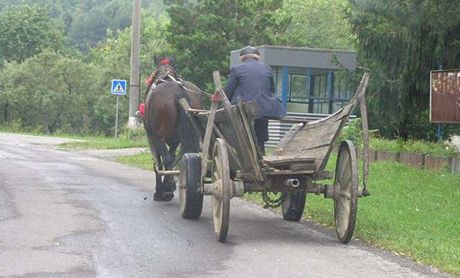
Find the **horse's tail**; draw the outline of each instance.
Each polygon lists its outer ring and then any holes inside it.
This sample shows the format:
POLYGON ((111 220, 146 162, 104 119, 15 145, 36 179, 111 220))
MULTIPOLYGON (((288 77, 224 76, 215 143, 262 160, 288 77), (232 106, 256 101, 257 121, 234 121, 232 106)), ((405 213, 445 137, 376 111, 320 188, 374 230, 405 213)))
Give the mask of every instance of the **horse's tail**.
POLYGON ((180 103, 180 101, 183 97, 190 105, 191 100, 184 88, 180 87, 180 89, 176 95, 176 102, 178 115, 177 122, 178 126, 181 145, 180 150, 179 156, 176 157, 180 160, 185 153, 198 153, 200 150, 199 136, 192 124, 190 119, 187 115, 186 112, 180 103))

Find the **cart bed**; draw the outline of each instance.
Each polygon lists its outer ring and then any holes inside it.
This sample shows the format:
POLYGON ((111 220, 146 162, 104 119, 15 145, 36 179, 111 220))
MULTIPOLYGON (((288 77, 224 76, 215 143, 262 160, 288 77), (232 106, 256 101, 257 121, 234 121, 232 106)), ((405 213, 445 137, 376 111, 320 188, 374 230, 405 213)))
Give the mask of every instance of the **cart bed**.
POLYGON ((317 171, 323 170, 326 164, 333 147, 335 141, 347 121, 350 114, 351 114, 356 103, 356 97, 352 101, 335 113, 323 119, 304 123, 295 124, 287 134, 282 139, 277 147, 270 156, 264 157, 264 162, 276 168, 283 168, 292 170, 303 169, 309 169, 317 171))

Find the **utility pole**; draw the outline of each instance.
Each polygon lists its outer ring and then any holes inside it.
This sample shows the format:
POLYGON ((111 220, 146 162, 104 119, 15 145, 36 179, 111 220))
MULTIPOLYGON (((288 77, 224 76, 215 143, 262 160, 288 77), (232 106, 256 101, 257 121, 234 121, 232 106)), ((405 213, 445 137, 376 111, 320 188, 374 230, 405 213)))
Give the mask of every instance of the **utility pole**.
POLYGON ((129 105, 129 118, 127 126, 130 129, 135 129, 139 127, 139 120, 136 114, 138 107, 139 103, 140 81, 140 37, 141 15, 141 0, 134 0, 132 18, 132 33, 131 56, 131 66, 129 98, 130 98, 129 105))

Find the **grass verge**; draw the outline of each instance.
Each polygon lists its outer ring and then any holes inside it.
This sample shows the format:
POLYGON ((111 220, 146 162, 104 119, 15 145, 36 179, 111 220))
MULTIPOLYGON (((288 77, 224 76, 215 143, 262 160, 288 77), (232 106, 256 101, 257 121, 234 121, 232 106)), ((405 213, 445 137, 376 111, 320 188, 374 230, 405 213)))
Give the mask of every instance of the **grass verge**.
POLYGON ((145 138, 131 138, 131 139, 124 137, 118 138, 116 141, 114 138, 100 137, 71 137, 73 138, 82 140, 84 141, 78 141, 65 143, 58 145, 62 148, 67 149, 111 149, 126 148, 143 147, 147 147, 147 142, 145 138))
MULTIPOLYGON (((460 228, 460 208, 459 204, 460 196, 460 176, 441 171, 431 171, 416 169, 402 164, 391 162, 376 162, 371 165, 371 174, 369 178, 372 196, 369 198, 361 199, 359 203, 358 220, 355 237, 390 250, 407 255, 422 263, 435 266, 445 271, 460 275, 460 239, 458 235, 460 228)), ((314 213, 318 213, 325 209, 321 204, 312 198, 310 208, 314 213)))
POLYGON ((152 157, 152 156, 149 151, 144 153, 141 153, 136 155, 128 156, 121 156, 114 159, 118 162, 129 165, 133 166, 146 170, 153 170, 152 157))

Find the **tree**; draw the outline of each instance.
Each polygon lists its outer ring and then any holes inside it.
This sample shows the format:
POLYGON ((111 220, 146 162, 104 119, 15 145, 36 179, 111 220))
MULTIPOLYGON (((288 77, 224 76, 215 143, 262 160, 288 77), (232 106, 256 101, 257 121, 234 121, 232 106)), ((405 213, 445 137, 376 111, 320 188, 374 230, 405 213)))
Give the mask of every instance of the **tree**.
POLYGON ((2 84, 2 95, 0 103, 8 103, 8 110, 0 112, 8 113, 8 117, 4 121, 15 121, 21 123, 23 129, 30 130, 39 130, 46 133, 53 133, 58 130, 75 133, 87 133, 90 128, 90 119, 93 106, 97 98, 95 92, 95 83, 96 69, 91 65, 87 65, 77 59, 69 58, 48 49, 33 57, 27 59, 22 63, 11 62, 6 64, 0 75, 0 84, 2 84))
POLYGON ((389 1, 371 0, 348 0, 350 5, 347 16, 358 39, 361 62, 372 71, 373 78, 370 89, 372 93, 371 123, 377 123, 376 127, 380 129, 386 137, 395 137, 425 139, 434 139, 434 129, 428 120, 429 96, 429 71, 439 69, 441 64, 445 69, 460 68, 460 7, 457 0, 441 0, 437 1, 425 0, 393 0, 389 1))
POLYGON ((107 36, 107 31, 123 30, 127 27, 131 25, 132 4, 127 1, 116 0, 118 1, 110 1, 102 3, 98 1, 84 3, 83 1, 73 15, 70 15, 69 34, 72 40, 80 50, 87 52, 90 47, 94 47, 107 36), (79 20, 73 20, 77 18, 79 20))
MULTIPOLYGON (((52 133, 59 131, 74 133, 82 133, 112 135, 114 130, 116 98, 110 94, 110 80, 119 78, 128 80, 130 71, 131 27, 122 31, 110 32, 110 38, 91 51, 90 55, 80 59, 51 50, 46 50, 21 62, 7 62, 0 72, 0 123, 5 124, 15 123, 25 130, 31 130, 52 133)), ((147 76, 152 70, 153 55, 168 46, 165 39, 166 26, 169 21, 166 13, 158 16, 150 11, 143 11, 142 46, 141 56, 143 76, 147 76)), ((128 96, 120 97, 120 122, 127 122, 128 96)))
MULTIPOLYGON (((86 53, 89 51, 89 47, 93 47, 105 40, 108 34, 107 31, 113 31, 122 30, 131 25, 132 7, 132 1, 120 0, 80 0, 76 1, 62 0, 2 0, 0 4, 0 12, 5 9, 17 9, 22 5, 33 5, 43 7, 48 10, 47 14, 52 18, 64 26, 63 30, 70 46, 78 48, 86 53)), ((142 0, 143 8, 149 8, 156 16, 164 9, 163 0, 142 0)))
MULTIPOLYGON (((110 130, 114 125, 115 98, 109 94, 108 81, 112 79, 122 79, 129 80, 130 70, 130 57, 132 32, 132 28, 128 28, 122 31, 109 33, 109 38, 97 47, 92 49, 90 55, 90 59, 100 70, 98 76, 97 86, 98 90, 104 92, 99 98, 95 108, 96 112, 97 122, 101 125, 100 128, 104 130, 110 130)), ((169 22, 166 12, 158 15, 150 10, 142 10, 142 17, 141 42, 141 80, 149 75, 152 71, 154 65, 153 58, 155 54, 169 48, 166 38, 166 26, 169 22)), ((128 122, 128 101, 127 97, 120 97, 120 122, 128 122)), ((143 101, 145 86, 141 81, 140 100, 143 101)))
POLYGON ((345 11, 348 0, 285 0, 276 17, 278 21, 290 22, 285 32, 279 35, 279 36, 286 45, 317 48, 340 49, 355 49, 355 39, 351 31, 351 27, 345 17, 345 11))
POLYGON ((0 42, 0 60, 13 61, 23 61, 27 58, 36 54, 47 48, 52 48, 57 50, 62 47, 64 39, 57 24, 48 16, 48 11, 38 7, 25 5, 0 12, 0 42))
POLYGON ((180 71, 182 75, 202 88, 212 80, 212 71, 221 70, 225 76, 228 71, 230 51, 249 45, 272 44, 276 42, 278 34, 283 33, 284 22, 278 22, 274 17, 276 12, 282 5, 283 1, 269 0, 241 1, 230 1, 220 0, 216 1, 206 0, 193 1, 181 0, 167 1, 168 6, 166 10, 171 18, 171 22, 168 29, 169 33, 167 38, 172 48, 166 51, 176 54, 180 71))

